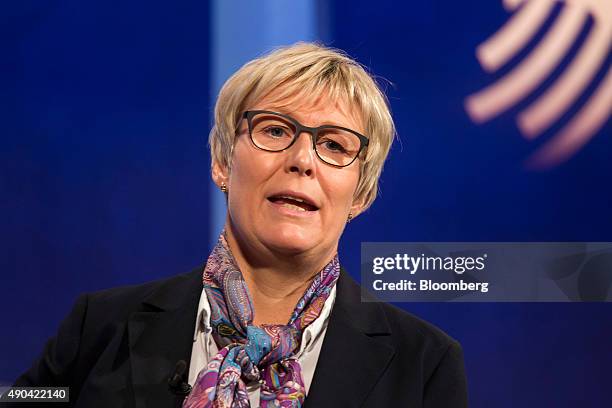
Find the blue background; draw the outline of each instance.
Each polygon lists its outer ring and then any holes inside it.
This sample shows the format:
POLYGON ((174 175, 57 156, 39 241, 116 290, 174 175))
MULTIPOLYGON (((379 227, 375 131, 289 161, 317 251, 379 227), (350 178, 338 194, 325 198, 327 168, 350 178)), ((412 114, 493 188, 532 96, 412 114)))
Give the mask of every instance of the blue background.
MULTIPOLYGON (((349 225, 341 241, 340 259, 356 278, 359 273, 359 250, 361 241, 612 241, 611 128, 610 122, 571 160, 549 171, 528 171, 521 163, 568 121, 600 82, 611 58, 569 113, 539 139, 528 143, 515 126, 516 113, 537 97, 561 73, 592 27, 587 25, 567 58, 534 94, 509 111, 482 125, 472 124, 463 107, 463 98, 502 77, 532 49, 557 16, 558 9, 518 58, 495 74, 485 74, 474 56, 475 47, 496 31, 509 17, 499 1, 362 2, 358 1, 178 1, 36 1, 4 2, 0 11, 0 136, 1 290, 0 382, 9 383, 30 365, 79 293, 125 284, 142 282, 186 271, 204 261, 222 220, 222 196, 211 188, 206 141, 216 92, 228 75, 243 63, 274 46, 301 40, 318 40, 345 50, 391 84, 386 85, 399 135, 382 175, 380 196, 370 210, 349 225)), ((612 306, 608 304, 494 304, 416 303, 399 305, 439 326, 463 344, 469 383, 470 407, 608 406, 612 350, 612 306)))

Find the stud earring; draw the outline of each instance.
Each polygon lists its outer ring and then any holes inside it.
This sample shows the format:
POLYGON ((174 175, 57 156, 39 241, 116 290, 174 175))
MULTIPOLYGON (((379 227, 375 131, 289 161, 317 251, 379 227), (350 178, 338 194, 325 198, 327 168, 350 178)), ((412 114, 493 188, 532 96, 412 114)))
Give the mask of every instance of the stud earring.
POLYGON ((220 189, 223 193, 227 193, 228 189, 225 183, 226 182, 222 182, 220 188, 220 189))
POLYGON ((349 212, 348 218, 347 219, 347 223, 350 223, 353 218, 353 216, 352 212, 349 212))

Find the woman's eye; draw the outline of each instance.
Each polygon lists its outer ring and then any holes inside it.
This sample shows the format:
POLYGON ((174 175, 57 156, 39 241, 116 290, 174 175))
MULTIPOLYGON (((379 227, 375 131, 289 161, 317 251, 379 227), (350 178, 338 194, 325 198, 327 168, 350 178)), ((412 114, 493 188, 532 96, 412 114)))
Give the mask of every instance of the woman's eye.
POLYGON ((325 148, 330 151, 343 153, 346 151, 345 150, 342 145, 332 140, 327 140, 322 143, 325 148))
POLYGON ((265 129, 266 133, 267 133, 271 136, 276 138, 281 137, 283 137, 286 133, 285 129, 284 129, 280 127, 269 127, 265 129))

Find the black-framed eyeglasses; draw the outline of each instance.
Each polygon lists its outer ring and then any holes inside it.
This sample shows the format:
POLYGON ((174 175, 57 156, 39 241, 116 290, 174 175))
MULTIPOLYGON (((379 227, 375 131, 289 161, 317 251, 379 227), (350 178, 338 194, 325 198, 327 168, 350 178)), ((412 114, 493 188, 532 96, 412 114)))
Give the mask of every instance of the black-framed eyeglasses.
POLYGON ((293 118, 287 115, 275 112, 263 110, 244 111, 243 118, 247 119, 250 139, 256 147, 262 150, 272 152, 281 152, 291 147, 302 133, 310 133, 314 151, 319 158, 327 164, 337 167, 345 167, 351 165, 369 143, 368 138, 353 130, 344 127, 332 125, 324 125, 317 127, 309 127, 301 124, 293 118))

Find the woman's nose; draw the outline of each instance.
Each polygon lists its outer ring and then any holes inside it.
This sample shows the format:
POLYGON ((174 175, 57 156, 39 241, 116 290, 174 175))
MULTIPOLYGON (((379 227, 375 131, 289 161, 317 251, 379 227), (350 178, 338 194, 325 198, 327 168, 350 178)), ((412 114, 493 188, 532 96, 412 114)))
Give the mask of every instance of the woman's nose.
POLYGON ((313 147, 312 136, 309 132, 303 132, 296 136, 297 138, 292 146, 286 151, 288 155, 287 160, 287 168, 289 172, 296 172, 302 175, 310 176, 314 174, 315 163, 316 159, 316 154, 313 147))

